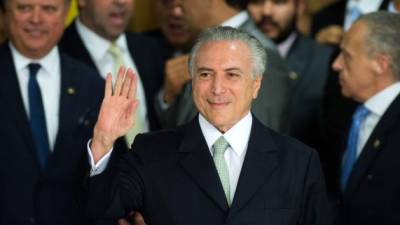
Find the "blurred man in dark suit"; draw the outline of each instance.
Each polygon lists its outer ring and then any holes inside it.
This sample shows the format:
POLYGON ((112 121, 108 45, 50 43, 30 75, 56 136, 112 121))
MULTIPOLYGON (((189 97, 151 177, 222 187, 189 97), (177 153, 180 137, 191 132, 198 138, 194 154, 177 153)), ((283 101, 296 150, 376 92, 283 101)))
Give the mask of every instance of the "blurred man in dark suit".
POLYGON ((87 64, 97 70, 101 77, 105 78, 108 72, 112 72, 115 74, 120 65, 124 65, 134 69, 139 78, 138 87, 138 98, 143 105, 143 107, 137 115, 139 123, 135 125, 125 137, 128 147, 131 144, 136 134, 142 132, 158 129, 159 125, 157 118, 155 115, 153 101, 155 94, 161 87, 163 76, 162 68, 163 64, 159 55, 159 49, 156 43, 148 38, 141 35, 126 31, 129 22, 132 17, 134 4, 134 0, 113 1, 111 0, 78 0, 79 14, 75 20, 66 30, 60 43, 60 47, 67 53, 77 59, 87 64))
POLYGON ((87 155, 84 150, 98 114, 98 105, 101 101, 103 85, 101 80, 92 69, 60 52, 57 44, 63 32, 65 19, 69 6, 69 0, 3 0, 0 7, 4 15, 6 28, 9 40, 0 46, 0 101, 2 105, 0 112, 0 182, 0 224, 25 225, 29 224, 56 225, 87 224, 85 209, 84 188, 80 185, 85 177, 87 155))
POLYGON ((310 146, 317 148, 320 137, 319 117, 324 87, 330 68, 330 61, 332 49, 326 46, 321 45, 299 33, 296 28, 297 19, 304 12, 304 4, 303 0, 287 0, 283 1, 267 0, 251 0, 248 7, 251 16, 254 20, 259 28, 263 33, 274 41, 280 54, 286 61, 291 69, 291 82, 292 93, 289 103, 289 134, 310 146))

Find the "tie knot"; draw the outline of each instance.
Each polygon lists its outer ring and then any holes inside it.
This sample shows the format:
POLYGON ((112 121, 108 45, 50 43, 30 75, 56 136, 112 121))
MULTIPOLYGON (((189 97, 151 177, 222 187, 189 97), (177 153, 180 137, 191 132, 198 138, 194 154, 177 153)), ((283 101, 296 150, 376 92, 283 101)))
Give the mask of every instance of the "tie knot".
POLYGON ((358 120, 360 121, 366 118, 366 117, 369 113, 369 110, 363 105, 359 105, 361 106, 358 106, 355 113, 354 114, 353 118, 354 120, 358 120))
POLYGON ((217 139, 213 145, 214 153, 215 154, 224 154, 225 150, 228 148, 229 144, 225 138, 223 137, 225 136, 221 136, 221 137, 217 139))
POLYGON ((28 65, 30 76, 35 76, 36 78, 37 73, 41 66, 40 64, 36 63, 31 63, 28 65))
POLYGON ((122 52, 120 47, 114 42, 109 46, 109 50, 108 48, 109 53, 115 57, 118 57, 122 55, 122 52))

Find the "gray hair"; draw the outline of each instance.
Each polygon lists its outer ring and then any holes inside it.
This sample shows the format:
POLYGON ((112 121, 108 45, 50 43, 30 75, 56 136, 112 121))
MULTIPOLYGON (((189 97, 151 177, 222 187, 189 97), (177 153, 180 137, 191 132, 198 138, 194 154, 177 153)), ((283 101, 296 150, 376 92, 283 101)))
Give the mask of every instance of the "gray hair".
POLYGON ((379 54, 383 54, 389 56, 390 60, 390 67, 394 75, 396 80, 400 80, 400 15, 395 13, 391 13, 382 11, 370 13, 361 16, 357 21, 365 23, 368 27, 367 32, 365 39, 365 43, 367 50, 367 54, 371 57, 375 56, 379 54))
POLYGON ((245 44, 249 48, 251 56, 252 68, 252 75, 253 79, 263 75, 265 70, 267 57, 266 52, 264 48, 260 42, 254 37, 248 33, 231 27, 224 27, 221 26, 217 27, 210 28, 203 32, 198 38, 196 42, 192 48, 189 58, 189 73, 193 78, 194 70, 194 61, 196 60, 198 52, 201 47, 208 42, 215 41, 233 41, 237 40, 245 44))

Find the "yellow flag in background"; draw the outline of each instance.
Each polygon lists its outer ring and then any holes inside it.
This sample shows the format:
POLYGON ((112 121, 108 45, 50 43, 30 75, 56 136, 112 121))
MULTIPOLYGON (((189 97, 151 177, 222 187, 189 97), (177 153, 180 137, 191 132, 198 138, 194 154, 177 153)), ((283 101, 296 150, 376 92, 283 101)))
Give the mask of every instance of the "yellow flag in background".
POLYGON ((66 26, 68 26, 74 19, 77 15, 78 13, 77 0, 71 0, 70 5, 70 7, 66 21, 65 27, 66 26))

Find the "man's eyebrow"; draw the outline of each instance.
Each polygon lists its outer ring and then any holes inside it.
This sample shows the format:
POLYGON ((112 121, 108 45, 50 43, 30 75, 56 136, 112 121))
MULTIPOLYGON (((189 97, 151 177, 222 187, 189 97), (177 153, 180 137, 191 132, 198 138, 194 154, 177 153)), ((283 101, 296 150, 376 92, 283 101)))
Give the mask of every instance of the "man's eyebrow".
POLYGON ((231 67, 223 70, 229 72, 231 71, 234 71, 243 72, 241 68, 237 67, 231 67))
POLYGON ((199 67, 195 70, 198 71, 214 71, 210 68, 206 67, 199 67))

